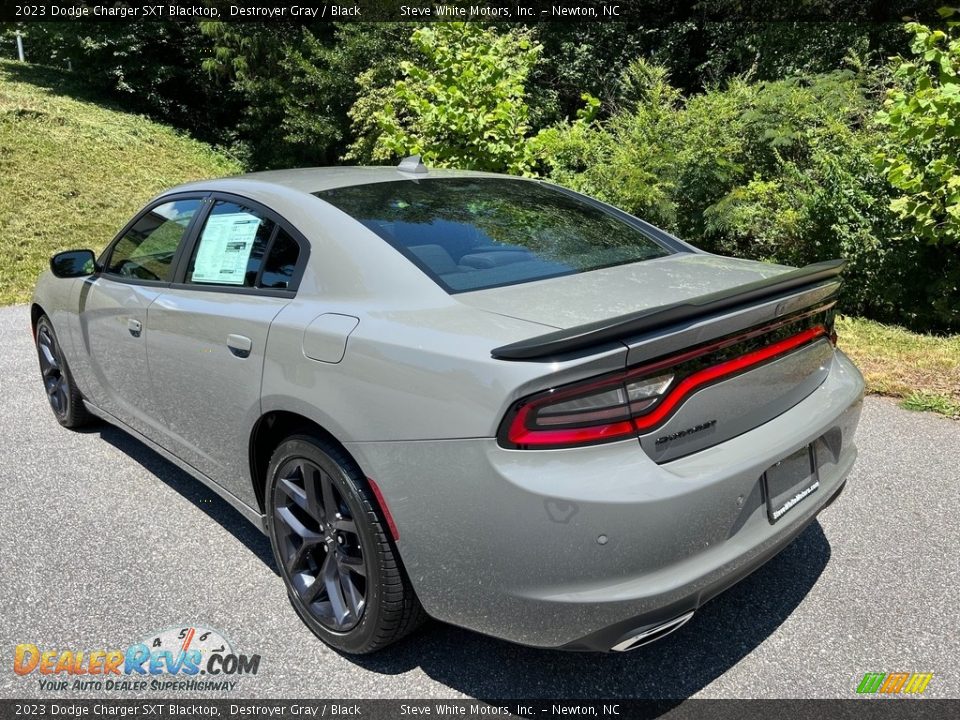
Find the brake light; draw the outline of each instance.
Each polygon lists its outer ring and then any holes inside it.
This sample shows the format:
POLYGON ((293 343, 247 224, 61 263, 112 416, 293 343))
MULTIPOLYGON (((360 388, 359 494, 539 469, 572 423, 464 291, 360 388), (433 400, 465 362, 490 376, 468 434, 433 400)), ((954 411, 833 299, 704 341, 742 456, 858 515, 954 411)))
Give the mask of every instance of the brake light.
POLYGON ((597 379, 539 393, 516 403, 504 419, 498 438, 503 447, 519 449, 549 449, 575 447, 609 442, 635 436, 661 425, 684 400, 697 390, 768 361, 827 334, 824 326, 816 325, 803 331, 739 356, 679 375, 679 365, 708 354, 730 343, 726 341, 694 351, 689 351, 648 365, 632 368, 597 379))

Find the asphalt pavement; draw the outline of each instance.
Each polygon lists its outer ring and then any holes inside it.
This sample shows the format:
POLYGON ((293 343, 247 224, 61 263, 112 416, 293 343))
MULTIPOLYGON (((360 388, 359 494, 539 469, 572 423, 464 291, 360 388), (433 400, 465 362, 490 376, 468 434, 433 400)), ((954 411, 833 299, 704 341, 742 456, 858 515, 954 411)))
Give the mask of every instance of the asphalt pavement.
POLYGON ((787 697, 850 698, 865 672, 928 672, 933 674, 926 696, 960 698, 960 424, 936 415, 905 411, 889 399, 867 398, 858 435, 860 457, 843 496, 778 557, 702 609, 689 624, 664 641, 625 655, 575 654, 528 649, 434 622, 401 644, 372 657, 353 659, 335 653, 315 638, 294 614, 272 561, 268 540, 212 492, 124 432, 102 425, 86 432, 71 432, 56 424, 42 391, 26 306, 0 308, 0 662, 0 697, 97 698, 103 691, 42 691, 36 672, 20 677, 12 671, 14 647, 21 642, 59 650, 122 649, 160 629, 191 626, 213 627, 223 632, 238 652, 262 656, 258 674, 241 678, 232 692, 178 692, 176 697, 315 698, 780 698, 787 697))

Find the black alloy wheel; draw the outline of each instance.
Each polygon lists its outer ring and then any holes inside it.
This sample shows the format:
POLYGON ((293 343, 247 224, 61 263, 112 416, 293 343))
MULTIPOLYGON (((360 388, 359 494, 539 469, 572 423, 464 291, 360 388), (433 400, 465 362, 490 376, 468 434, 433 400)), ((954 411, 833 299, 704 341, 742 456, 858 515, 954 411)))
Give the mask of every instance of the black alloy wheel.
POLYGON ((285 569, 295 590, 312 614, 326 627, 338 632, 345 632, 356 626, 363 614, 366 602, 367 576, 363 551, 351 511, 328 473, 308 458, 292 458, 279 468, 275 490, 274 511, 277 537, 285 569))
POLYGON ((344 653, 363 654, 375 651, 413 632, 427 618, 401 565, 381 511, 364 476, 350 456, 336 443, 309 435, 295 435, 281 442, 274 452, 267 470, 266 508, 268 529, 274 554, 292 604, 306 625, 325 642, 344 653))
POLYGON ((44 387, 50 407, 59 423, 67 428, 75 428, 89 423, 92 418, 83 403, 83 397, 75 385, 50 320, 46 315, 41 315, 35 327, 37 352, 44 387))

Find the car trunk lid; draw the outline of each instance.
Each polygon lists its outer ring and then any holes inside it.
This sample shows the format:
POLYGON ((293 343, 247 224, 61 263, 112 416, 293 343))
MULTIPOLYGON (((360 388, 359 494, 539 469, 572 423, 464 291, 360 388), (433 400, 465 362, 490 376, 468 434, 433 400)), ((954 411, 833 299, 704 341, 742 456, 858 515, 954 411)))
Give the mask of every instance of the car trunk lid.
POLYGON ((698 253, 679 253, 665 257, 575 274, 455 295, 458 301, 486 311, 539 323, 560 329, 567 329, 732 288, 789 271, 789 267, 698 253))

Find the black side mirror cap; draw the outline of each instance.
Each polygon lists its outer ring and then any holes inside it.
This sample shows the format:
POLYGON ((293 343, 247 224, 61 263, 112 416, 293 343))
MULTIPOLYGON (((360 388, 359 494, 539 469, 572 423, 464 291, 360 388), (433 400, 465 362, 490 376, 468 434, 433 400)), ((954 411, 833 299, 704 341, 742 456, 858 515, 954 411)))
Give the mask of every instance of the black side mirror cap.
POLYGON ((86 249, 65 251, 54 255, 50 260, 50 268, 53 275, 59 278, 72 278, 90 275, 97 271, 96 258, 93 251, 86 249))

